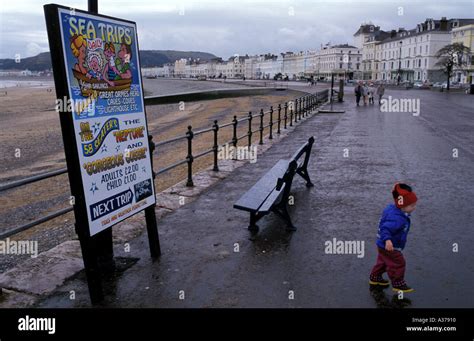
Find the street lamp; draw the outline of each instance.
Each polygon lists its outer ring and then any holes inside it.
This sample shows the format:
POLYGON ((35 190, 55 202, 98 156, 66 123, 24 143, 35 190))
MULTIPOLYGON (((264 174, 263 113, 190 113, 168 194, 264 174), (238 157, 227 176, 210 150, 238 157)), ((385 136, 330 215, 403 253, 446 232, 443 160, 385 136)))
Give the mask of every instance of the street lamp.
POLYGON ((400 84, 401 76, 401 61, 402 45, 402 41, 400 41, 399 44, 400 47, 399 52, 399 65, 398 69, 397 84, 398 85, 400 84))

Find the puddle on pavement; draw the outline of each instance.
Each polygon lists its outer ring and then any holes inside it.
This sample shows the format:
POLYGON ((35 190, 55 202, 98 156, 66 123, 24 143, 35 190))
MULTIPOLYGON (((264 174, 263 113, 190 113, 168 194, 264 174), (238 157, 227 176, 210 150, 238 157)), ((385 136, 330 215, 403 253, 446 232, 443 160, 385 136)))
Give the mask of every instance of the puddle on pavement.
POLYGON ((386 288, 384 289, 378 286, 369 285, 369 290, 371 295, 375 301, 378 308, 390 308, 401 309, 411 307, 412 303, 411 299, 404 297, 400 299, 398 293, 394 293, 391 289, 386 288))

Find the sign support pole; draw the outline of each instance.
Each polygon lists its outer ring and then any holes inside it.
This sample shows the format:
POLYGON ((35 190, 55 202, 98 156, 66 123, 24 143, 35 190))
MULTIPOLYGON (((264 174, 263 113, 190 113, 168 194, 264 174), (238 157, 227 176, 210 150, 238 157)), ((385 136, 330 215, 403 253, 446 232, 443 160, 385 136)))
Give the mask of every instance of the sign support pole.
MULTIPOLYGON (((115 265, 113 248, 112 229, 106 229, 100 232, 93 237, 97 255, 97 262, 100 269, 102 273, 110 274, 115 271, 115 265)), ((88 0, 88 11, 95 14, 98 14, 98 0, 88 0)))
MULTIPOLYGON (((145 217, 146 221, 147 231, 151 256, 154 259, 158 258, 161 254, 161 250, 160 245, 157 224, 156 215, 155 210, 156 204, 145 209, 145 217)), ((152 135, 148 135, 150 150, 150 158, 151 164, 153 169, 153 154, 155 147, 155 145, 152 140, 152 135)), ((153 180, 155 180, 156 174, 153 170, 153 180)))

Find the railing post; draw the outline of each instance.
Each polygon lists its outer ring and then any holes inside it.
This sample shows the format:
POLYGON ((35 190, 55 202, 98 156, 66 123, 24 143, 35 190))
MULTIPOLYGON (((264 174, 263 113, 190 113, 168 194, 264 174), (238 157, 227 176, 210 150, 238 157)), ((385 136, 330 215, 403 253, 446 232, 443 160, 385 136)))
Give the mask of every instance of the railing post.
POLYGON ((192 148, 192 141, 194 134, 192 130, 192 126, 190 124, 188 127, 188 132, 187 130, 186 135, 188 142, 188 154, 186 160, 187 158, 188 168, 188 175, 186 185, 188 187, 192 187, 194 186, 192 176, 192 165, 193 161, 192 148))
POLYGON ((297 122, 298 114, 298 103, 299 103, 298 99, 295 99, 294 110, 294 120, 295 124, 297 122))
POLYGON ((294 126, 293 125, 293 116, 295 104, 294 100, 292 103, 291 101, 290 110, 290 127, 294 126))
POLYGON ((214 143, 213 147, 214 157, 214 164, 213 171, 219 171, 218 164, 218 131, 219 129, 218 122, 219 121, 215 120, 212 128, 214 133, 214 143))
POLYGON ((152 176, 154 180, 156 178, 156 174, 153 168, 153 155, 154 151, 156 148, 155 144, 153 141, 153 137, 152 135, 148 135, 149 146, 150 150, 150 154, 152 170, 152 176))
POLYGON ((280 131, 281 125, 281 104, 279 104, 278 107, 278 119, 277 130, 277 134, 279 134, 282 132, 280 131))
POLYGON ((284 127, 285 131, 287 129, 287 125, 288 111, 288 104, 289 103, 285 102, 284 109, 284 127))
POLYGON ((299 107, 298 110, 298 120, 301 120, 301 115, 303 107, 302 108, 303 101, 303 97, 300 97, 299 101, 298 102, 299 107))
POLYGON ((307 98, 306 94, 303 98, 303 108, 302 113, 303 119, 306 115, 307 105, 307 98))
POLYGON ((269 139, 273 139, 273 106, 271 106, 270 109, 270 113, 269 126, 270 130, 269 139))
POLYGON ((264 114, 263 109, 261 109, 260 114, 260 139, 259 144, 262 145, 263 143, 263 133, 264 129, 263 126, 263 122, 264 114))
POLYGON ((235 148, 237 145, 238 140, 237 137, 237 125, 238 123, 237 116, 234 116, 232 123, 233 127, 233 132, 232 143, 235 148))
POLYGON ((250 148, 252 144, 252 133, 253 135, 252 128, 252 112, 250 111, 248 115, 248 123, 249 121, 248 128, 248 134, 247 132, 248 140, 248 147, 250 148))
POLYGON ((309 95, 306 95, 305 104, 305 117, 308 116, 310 102, 310 98, 309 95))

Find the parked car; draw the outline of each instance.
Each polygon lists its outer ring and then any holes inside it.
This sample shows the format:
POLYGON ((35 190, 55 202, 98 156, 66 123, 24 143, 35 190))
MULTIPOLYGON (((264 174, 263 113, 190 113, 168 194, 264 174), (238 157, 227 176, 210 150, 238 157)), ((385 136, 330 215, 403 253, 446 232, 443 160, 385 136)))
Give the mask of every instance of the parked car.
POLYGON ((441 88, 442 87, 442 83, 438 82, 436 82, 431 86, 434 88, 441 88))
POLYGON ((413 85, 414 88, 421 88, 423 87, 423 83, 420 81, 415 81, 413 85))
POLYGON ((413 85, 414 88, 421 89, 429 89, 429 83, 420 81, 415 81, 413 85))

